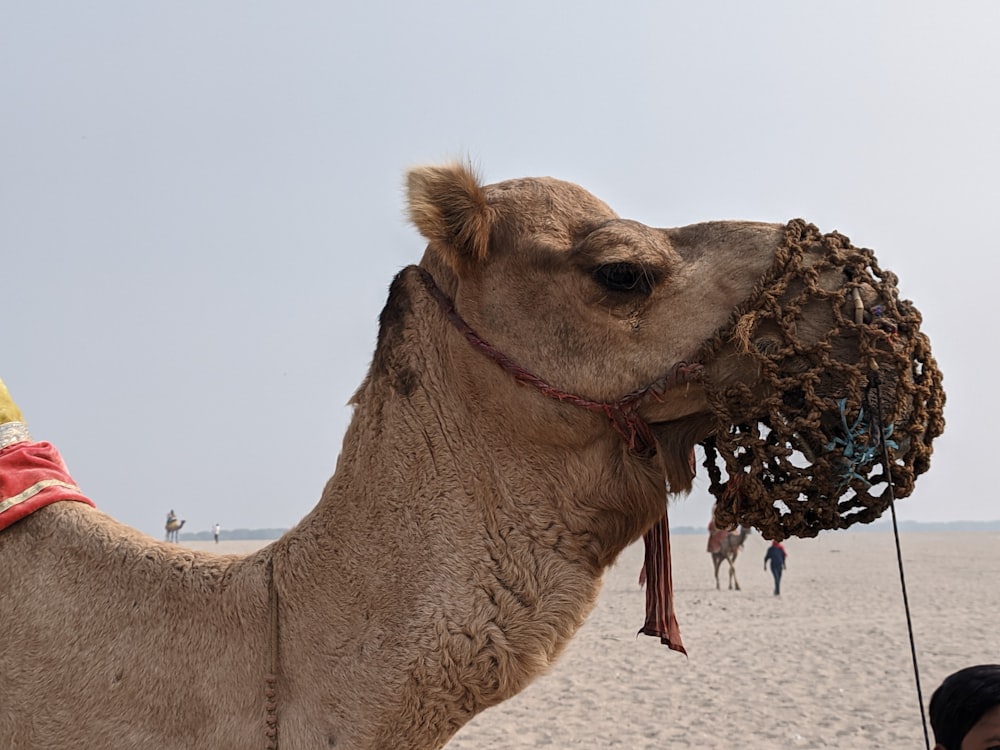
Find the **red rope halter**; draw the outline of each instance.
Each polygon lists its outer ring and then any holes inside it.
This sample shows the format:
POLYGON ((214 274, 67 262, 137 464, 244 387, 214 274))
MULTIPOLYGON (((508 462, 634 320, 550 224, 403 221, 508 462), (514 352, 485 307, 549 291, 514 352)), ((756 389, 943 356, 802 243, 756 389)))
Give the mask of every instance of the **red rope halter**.
POLYGON ((702 364, 681 362, 673 366, 668 373, 646 386, 632 392, 613 402, 594 401, 559 389, 522 367, 477 334, 455 309, 454 303, 436 284, 429 272, 418 266, 420 277, 427 290, 437 302, 448 319, 464 336, 471 345, 492 360, 518 382, 533 387, 547 397, 605 415, 625 441, 631 453, 642 458, 651 458, 656 452, 656 443, 649 425, 636 411, 646 397, 660 398, 668 389, 698 378, 702 372, 702 364))

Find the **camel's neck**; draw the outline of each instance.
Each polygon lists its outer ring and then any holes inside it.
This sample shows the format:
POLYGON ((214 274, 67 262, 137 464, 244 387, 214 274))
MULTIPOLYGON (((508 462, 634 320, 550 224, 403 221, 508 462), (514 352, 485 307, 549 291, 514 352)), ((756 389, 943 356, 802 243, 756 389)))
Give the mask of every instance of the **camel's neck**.
POLYGON ((479 710, 515 694, 552 662, 592 608, 604 567, 641 532, 645 518, 633 505, 647 503, 646 515, 655 518, 654 481, 641 492, 619 462, 627 459, 617 438, 607 430, 596 439, 578 439, 573 451, 532 440, 532 428, 520 430, 511 425, 532 417, 524 402, 539 397, 510 383, 494 382, 471 389, 448 370, 451 357, 440 325, 435 331, 404 329, 417 337, 377 356, 371 376, 358 394, 355 413, 336 471, 316 509, 275 550, 275 564, 284 599, 316 614, 321 622, 283 623, 283 660, 289 669, 314 673, 309 679, 323 679, 340 695, 380 696, 365 703, 374 736, 366 746, 377 747, 382 732, 414 736, 412 747, 436 747, 479 710), (341 640, 317 653, 315 639, 326 621, 341 640), (526 409, 512 418, 503 409, 526 409))

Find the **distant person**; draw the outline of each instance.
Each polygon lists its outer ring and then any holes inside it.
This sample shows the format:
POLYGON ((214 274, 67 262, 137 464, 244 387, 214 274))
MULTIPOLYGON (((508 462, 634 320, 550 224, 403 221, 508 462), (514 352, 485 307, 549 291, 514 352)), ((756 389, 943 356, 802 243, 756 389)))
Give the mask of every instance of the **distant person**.
POLYGON ((166 521, 168 525, 169 524, 176 523, 177 517, 173 509, 171 509, 167 515, 166 521))
POLYGON ((217 522, 213 527, 213 532, 215 543, 218 544, 219 540, 220 530, 221 530, 220 526, 217 522))
POLYGON ((780 583, 785 564, 787 553, 783 546, 777 541, 773 541, 771 547, 769 547, 765 555, 764 562, 764 569, 766 572, 769 561, 774 581, 774 596, 780 595, 780 583))
POLYGON ((967 667, 952 674, 945 679, 930 698, 929 715, 935 741, 935 750, 997 750, 1000 746, 1000 665, 988 664, 967 667))

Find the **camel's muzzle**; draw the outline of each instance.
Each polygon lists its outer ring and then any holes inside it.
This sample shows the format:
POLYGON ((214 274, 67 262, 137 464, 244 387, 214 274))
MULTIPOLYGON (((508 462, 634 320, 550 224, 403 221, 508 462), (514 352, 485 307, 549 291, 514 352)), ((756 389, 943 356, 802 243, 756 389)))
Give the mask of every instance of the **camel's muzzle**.
POLYGON ((785 239, 771 272, 735 314, 732 323, 706 346, 702 363, 724 356, 743 377, 706 377, 704 383, 716 420, 716 433, 704 442, 718 526, 753 525, 770 539, 803 536, 877 519, 893 499, 911 494, 916 476, 928 469, 932 442, 943 430, 944 390, 927 338, 919 329, 921 316, 911 303, 899 299, 895 275, 880 270, 870 250, 854 248, 846 237, 835 233, 821 236, 815 227, 796 219, 787 225, 785 239))

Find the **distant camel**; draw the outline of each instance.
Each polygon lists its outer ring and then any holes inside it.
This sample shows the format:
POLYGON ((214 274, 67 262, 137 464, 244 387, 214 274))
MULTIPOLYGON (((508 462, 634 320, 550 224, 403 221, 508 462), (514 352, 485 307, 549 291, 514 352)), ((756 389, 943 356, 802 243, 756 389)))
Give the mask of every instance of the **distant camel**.
POLYGON ((187 521, 174 518, 167 521, 165 525, 166 533, 166 541, 175 543, 179 541, 179 532, 185 523, 187 521))
MULTIPOLYGON (((55 502, 8 527, 0 540, 0 746, 12 748, 74 747, 250 750, 330 747, 342 750, 437 750, 477 713, 520 692, 554 662, 595 604, 604 572, 625 548, 665 519, 668 494, 690 491, 694 472, 688 459, 694 446, 720 429, 709 394, 741 388, 742 399, 780 397, 749 352, 768 347, 768 327, 752 331, 739 316, 806 226, 721 221, 665 230, 620 218, 604 203, 576 185, 545 177, 483 185, 465 165, 415 168, 409 175, 409 215, 427 241, 422 261, 401 270, 389 288, 371 368, 351 401, 354 410, 335 469, 316 506, 282 538, 248 555, 219 555, 159 542, 82 502, 55 502), (726 333, 742 320, 741 338, 726 333)), ((283 396, 261 392, 251 404, 263 442, 309 439, 288 432, 283 396)), ((806 303, 796 296, 800 332, 817 341, 842 313, 823 298, 806 303)), ((868 309, 891 301, 834 268, 817 273, 828 291, 851 283, 868 309)), ((376 248, 363 244, 345 249, 342 261, 370 267, 376 248)), ((858 346, 846 333, 828 345, 832 354, 849 364, 858 346)), ((284 479, 311 467, 286 466, 264 493, 285 500, 284 479)), ((181 471, 160 483, 162 493, 191 497, 181 471)), ((0 450, 0 459, 30 457, 33 442, 0 450)), ((840 393, 834 378, 810 385, 831 399, 840 393)), ((0 421, 16 421, 20 413, 0 397, 0 421)), ((880 370, 891 396, 896 376, 887 360, 880 370)), ((816 263, 826 251, 815 241, 801 250, 816 263)), ((135 496, 148 495, 150 486, 134 485, 135 496)), ((5 277, 6 287, 34 282, 5 277)), ((900 418, 894 437, 911 426, 900 418)))
POLYGON ((719 571, 723 560, 729 563, 729 590, 740 590, 735 569, 735 561, 743 545, 748 534, 748 528, 741 526, 738 532, 710 531, 709 546, 708 550, 712 558, 717 589, 721 588, 719 578, 719 571))

